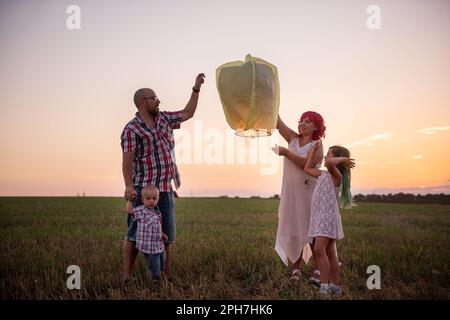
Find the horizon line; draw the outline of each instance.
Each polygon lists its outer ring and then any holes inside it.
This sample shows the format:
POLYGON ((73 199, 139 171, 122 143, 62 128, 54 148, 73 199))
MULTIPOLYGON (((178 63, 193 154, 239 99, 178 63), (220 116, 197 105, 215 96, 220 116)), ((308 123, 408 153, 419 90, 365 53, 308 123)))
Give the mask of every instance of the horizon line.
MULTIPOLYGON (((0 198, 124 198, 123 196, 115 195, 0 195, 0 198)), ((279 196, 281 195, 276 193, 269 196, 267 195, 230 195, 226 194, 216 195, 200 195, 196 196, 190 195, 179 195, 179 198, 251 198, 272 199, 277 198, 274 196, 279 196)), ((399 191, 394 193, 393 192, 385 193, 364 193, 360 192, 352 194, 352 196, 359 195, 387 195, 391 194, 393 195, 402 193, 405 194, 411 194, 416 196, 435 195, 441 195, 450 196, 450 193, 438 192, 429 193, 423 194, 418 193, 406 192, 399 191)))

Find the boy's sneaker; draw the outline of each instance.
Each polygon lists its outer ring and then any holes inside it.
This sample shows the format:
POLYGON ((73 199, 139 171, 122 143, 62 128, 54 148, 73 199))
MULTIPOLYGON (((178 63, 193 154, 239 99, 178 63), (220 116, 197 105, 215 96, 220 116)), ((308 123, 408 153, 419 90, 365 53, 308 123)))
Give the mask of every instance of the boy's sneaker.
POLYGON ((343 291, 341 287, 336 285, 332 283, 330 283, 329 288, 330 293, 334 295, 334 296, 341 297, 343 295, 343 291))
POLYGON ((161 288, 160 280, 158 279, 153 279, 152 282, 152 289, 156 291, 160 290, 161 288))
POLYGON ((133 281, 129 279, 124 279, 122 283, 122 288, 127 292, 132 292, 136 290, 136 287, 133 281))

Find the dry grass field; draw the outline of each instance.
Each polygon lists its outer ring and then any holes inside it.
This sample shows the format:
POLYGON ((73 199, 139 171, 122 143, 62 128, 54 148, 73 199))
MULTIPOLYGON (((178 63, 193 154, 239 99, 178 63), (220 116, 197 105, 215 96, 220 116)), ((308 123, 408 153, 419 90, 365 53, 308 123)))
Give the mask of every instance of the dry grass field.
MULTIPOLYGON (((151 289, 143 255, 139 254, 133 274, 134 289, 128 291, 121 287, 122 248, 126 225, 123 199, 119 198, 0 198, 1 253, 0 278, 0 299, 317 299, 316 288, 306 284, 312 267, 306 267, 301 280, 293 284, 289 279, 290 273, 273 250, 276 232, 278 200, 269 199, 180 198, 176 203, 177 238, 172 250, 172 279, 163 282, 159 291, 151 289), (81 269, 81 290, 68 290, 66 286, 68 265, 78 265, 81 269)), ((346 294, 345 299, 450 299, 450 206, 436 205, 380 204, 362 203, 353 209, 341 211, 346 238, 338 243, 339 256, 342 262, 341 281, 346 294), (368 265, 378 265, 381 269, 381 290, 368 290, 366 286, 368 265)))

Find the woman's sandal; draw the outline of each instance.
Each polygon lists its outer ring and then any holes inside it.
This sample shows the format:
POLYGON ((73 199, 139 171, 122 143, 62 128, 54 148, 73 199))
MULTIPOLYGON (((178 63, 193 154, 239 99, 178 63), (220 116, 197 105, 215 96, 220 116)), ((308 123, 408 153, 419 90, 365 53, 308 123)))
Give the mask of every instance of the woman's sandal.
POLYGON ((300 275, 301 273, 299 269, 294 269, 292 272, 290 280, 292 281, 296 281, 300 280, 300 275))
POLYGON ((320 274, 319 270, 314 270, 313 274, 311 276, 308 280, 308 283, 315 285, 319 287, 320 287, 320 274))

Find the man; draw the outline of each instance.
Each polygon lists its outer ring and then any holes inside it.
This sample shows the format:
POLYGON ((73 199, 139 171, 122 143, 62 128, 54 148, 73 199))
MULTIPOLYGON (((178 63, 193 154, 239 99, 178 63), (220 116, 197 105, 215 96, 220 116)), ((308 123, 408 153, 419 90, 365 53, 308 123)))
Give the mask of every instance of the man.
MULTIPOLYGON (((160 192, 158 207, 161 212, 163 225, 163 231, 169 238, 164 244, 166 254, 165 275, 169 277, 170 269, 170 252, 169 247, 175 240, 174 194, 171 183, 172 179, 177 189, 180 185, 180 176, 175 162, 173 129, 180 129, 180 123, 193 117, 197 107, 200 90, 206 76, 201 72, 196 78, 190 99, 184 109, 173 112, 159 111, 160 102, 154 90, 147 88, 138 89, 134 96, 134 103, 138 110, 135 117, 125 127, 121 136, 121 144, 123 152, 123 160, 122 167, 125 184, 125 199, 134 199, 134 206, 141 205, 141 191, 144 186, 149 185, 156 186, 160 192)), ((123 281, 128 282, 138 252, 135 247, 137 224, 129 214, 127 222, 128 228, 124 244, 123 281)))

